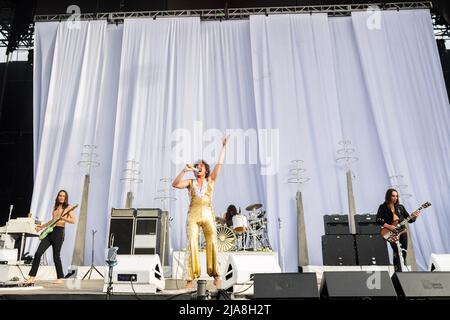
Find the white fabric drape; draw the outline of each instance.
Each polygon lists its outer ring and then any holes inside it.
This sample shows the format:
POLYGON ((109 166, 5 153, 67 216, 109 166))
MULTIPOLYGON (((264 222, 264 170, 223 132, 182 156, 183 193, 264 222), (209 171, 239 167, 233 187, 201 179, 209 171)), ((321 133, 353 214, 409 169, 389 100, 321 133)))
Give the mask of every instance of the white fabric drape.
MULTIPOLYGON (((73 204, 80 198, 84 171, 77 164, 84 144, 96 144, 101 166, 92 171, 87 231, 98 230, 95 252, 102 252, 106 245, 109 215, 112 207, 124 207, 127 187, 123 180, 128 160, 138 161, 142 183, 135 185, 134 207, 162 207, 156 199, 162 178, 174 178, 185 164, 203 158, 214 167, 218 154, 211 151, 212 146, 220 146, 220 139, 227 131, 231 136, 226 161, 216 186, 214 208, 216 215, 222 215, 230 203, 243 208, 252 203, 263 203, 267 212, 270 241, 285 271, 296 271, 297 265, 295 186, 287 183, 291 160, 303 159, 310 181, 302 187, 305 210, 310 263, 322 264, 321 243, 324 214, 347 212, 345 170, 335 163, 338 140, 351 140, 359 161, 353 166, 355 195, 358 214, 374 212, 382 201, 392 175, 403 174, 413 196, 403 202, 410 211, 427 199, 434 204, 413 227, 417 261, 423 270, 431 252, 450 252, 448 234, 450 201, 444 196, 450 191, 449 166, 449 108, 429 12, 425 10, 381 12, 381 29, 367 28, 367 13, 356 13, 346 18, 329 18, 324 14, 302 15, 252 16, 249 21, 202 22, 198 18, 138 19, 126 20, 123 27, 107 26, 106 22, 83 22, 79 29, 70 29, 63 23, 37 23, 36 29, 35 88, 35 184, 31 211, 44 220, 49 218, 54 197, 60 188, 68 189, 73 204)), ((172 190, 178 200, 170 204, 172 247, 177 251, 185 246, 185 223, 188 200, 185 190, 172 190)), ((63 253, 63 265, 69 265, 76 228, 68 227, 63 253)), ((86 261, 89 261, 91 236, 86 239, 86 261)), ((103 264, 103 254, 96 254, 96 264, 103 264)))
POLYGON ((59 23, 54 23, 38 24, 35 31, 35 40, 34 71, 33 102, 34 152, 34 175, 36 173, 38 154, 40 150, 40 145, 42 134, 42 129, 44 126, 44 117, 47 104, 50 77, 52 69, 53 53, 55 48, 56 36, 59 23))
MULTIPOLYGON (((160 179, 177 175, 171 161, 171 133, 178 128, 191 129, 196 119, 200 118, 199 89, 200 63, 200 19, 169 19, 157 20, 149 19, 125 21, 119 83, 119 92, 114 141, 114 148, 112 164, 113 170, 111 178, 108 209, 124 207, 128 186, 123 181, 128 160, 139 162, 140 179, 144 181, 133 188, 135 192, 134 207, 151 208, 161 207, 161 203, 153 198, 161 195, 156 192, 162 187, 159 183, 160 179)), ((171 214, 176 222, 171 230, 175 247, 180 247, 185 237, 183 216, 187 210, 186 201, 176 201, 171 209, 171 214)), ((186 140, 186 144, 192 143, 186 140)))
POLYGON ((400 12, 385 12, 381 17, 381 28, 372 30, 363 27, 367 19, 367 13, 353 13, 352 19, 360 55, 362 69, 364 73, 377 132, 381 144, 384 161, 389 175, 400 172, 408 178, 410 189, 413 197, 406 202, 411 210, 421 202, 428 200, 435 206, 429 212, 425 212, 422 220, 412 226, 416 247, 417 258, 421 267, 426 267, 430 252, 449 252, 450 236, 446 230, 450 222, 449 211, 450 205, 446 199, 449 189, 450 168, 449 164, 450 156, 450 130, 448 123, 450 112, 447 95, 428 11, 400 12))
MULTIPOLYGON (((79 203, 81 199, 82 186, 85 169, 77 165, 85 144, 94 144, 99 146, 96 152, 102 165, 92 176, 91 199, 88 210, 88 218, 85 261, 90 261, 91 238, 90 230, 97 230, 103 236, 97 236, 97 248, 103 250, 106 242, 102 239, 106 231, 106 212, 107 202, 103 198, 108 195, 107 190, 111 169, 110 155, 108 151, 113 144, 110 133, 115 115, 115 105, 110 97, 114 95, 114 82, 108 81, 107 76, 115 74, 114 58, 120 50, 120 42, 113 41, 113 35, 106 32, 112 30, 104 21, 82 22, 77 29, 66 23, 57 24, 57 31, 46 24, 37 24, 37 35, 49 30, 55 39, 54 50, 41 51, 48 54, 36 58, 47 63, 51 59, 51 66, 44 67, 52 73, 46 76, 49 80, 49 91, 40 90, 40 94, 43 105, 41 109, 35 103, 35 108, 40 110, 34 114, 40 117, 35 123, 35 164, 36 168, 34 192, 30 211, 41 220, 46 221, 50 219, 53 205, 58 190, 63 189, 68 190, 70 203, 79 203)), ((62 255, 64 266, 69 266, 75 238, 75 228, 69 227, 66 231, 62 255)), ((35 248, 37 244, 35 240, 31 244, 31 249, 35 248)), ((36 88, 45 88, 38 83, 36 88)), ((35 74, 35 81, 41 75, 35 74)))
MULTIPOLYGON (((223 22, 205 22, 202 26, 202 95, 203 115, 202 120, 206 130, 216 129, 224 133, 211 132, 211 136, 205 135, 204 147, 210 138, 216 145, 220 145, 222 138, 226 132, 230 137, 230 143, 227 150, 226 159, 219 178, 216 183, 215 188, 214 202, 216 215, 223 216, 229 204, 234 204, 245 213, 245 207, 254 203, 264 203, 264 193, 262 184, 261 167, 258 160, 258 148, 257 141, 253 139, 257 125, 256 117, 254 111, 255 106, 252 71, 250 32, 249 24, 245 21, 227 21, 223 22)), ((218 155, 204 152, 203 157, 212 164, 216 163, 218 155)))

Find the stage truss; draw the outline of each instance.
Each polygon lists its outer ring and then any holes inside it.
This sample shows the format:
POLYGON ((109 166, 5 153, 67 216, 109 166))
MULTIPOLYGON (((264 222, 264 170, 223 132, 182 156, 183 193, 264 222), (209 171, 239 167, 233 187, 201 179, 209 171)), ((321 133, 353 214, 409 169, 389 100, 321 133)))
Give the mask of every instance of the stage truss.
MULTIPOLYGON (((325 13, 332 17, 349 16, 352 12, 359 11, 382 10, 395 10, 430 9, 432 12, 432 16, 436 37, 438 39, 450 40, 449 26, 439 23, 442 19, 437 19, 438 15, 434 12, 432 2, 428 1, 417 1, 415 2, 383 3, 361 4, 335 5, 300 6, 282 7, 233 8, 217 9, 174 10, 156 11, 126 12, 84 13, 78 15, 64 14, 36 15, 33 22, 52 22, 72 20, 90 21, 95 20, 105 20, 112 24, 119 24, 123 23, 125 19, 150 18, 154 19, 180 17, 198 17, 204 21, 240 20, 247 19, 252 15, 304 14, 325 13)), ((29 27, 29 34, 20 42, 19 47, 23 49, 31 49, 34 45, 34 24, 29 27)), ((0 47, 6 46, 6 39, 7 33, 5 28, 1 28, 2 32, 0 35, 0 47)))
POLYGON ((419 9, 432 9, 432 2, 413 2, 391 3, 358 4, 340 5, 297 6, 287 7, 240 8, 212 9, 190 10, 145 11, 139 12, 121 12, 99 13, 82 13, 76 16, 68 14, 40 15, 35 16, 35 22, 56 21, 63 21, 75 17, 81 20, 106 20, 111 23, 123 23, 124 19, 144 18, 185 17, 200 17, 201 20, 230 20, 247 19, 252 15, 301 14, 326 13, 332 16, 347 16, 356 11, 379 10, 396 10, 419 9))

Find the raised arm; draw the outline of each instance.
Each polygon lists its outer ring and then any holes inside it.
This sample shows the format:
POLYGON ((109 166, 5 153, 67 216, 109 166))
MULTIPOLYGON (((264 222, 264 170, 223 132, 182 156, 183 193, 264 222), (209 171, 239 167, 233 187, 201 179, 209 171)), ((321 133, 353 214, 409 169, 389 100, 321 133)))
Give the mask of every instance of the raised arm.
POLYGON ((225 157, 226 146, 228 142, 228 137, 230 136, 228 136, 224 138, 222 142, 222 148, 220 153, 218 162, 214 168, 214 169, 211 174, 210 178, 214 181, 216 180, 221 169, 224 161, 225 157))
POLYGON ((176 188, 181 189, 187 188, 189 185, 189 180, 184 180, 183 178, 186 173, 190 171, 193 171, 193 167, 191 165, 187 164, 186 166, 173 181, 172 183, 172 187, 176 188))

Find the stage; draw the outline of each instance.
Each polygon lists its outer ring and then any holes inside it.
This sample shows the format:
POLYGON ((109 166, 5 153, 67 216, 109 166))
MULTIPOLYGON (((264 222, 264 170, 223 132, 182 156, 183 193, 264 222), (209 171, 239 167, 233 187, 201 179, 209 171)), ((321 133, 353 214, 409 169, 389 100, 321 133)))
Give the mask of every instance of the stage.
MULTIPOLYGON (((449 199, 445 191, 449 189, 450 111, 442 64, 449 43, 437 42, 433 27, 439 20, 432 3, 412 3, 400 5, 365 6, 299 7, 280 9, 256 8, 212 14, 207 11, 169 11, 143 15, 130 12, 120 16, 83 13, 75 22, 65 16, 36 16, 32 34, 35 41, 27 67, 33 68, 33 106, 17 115, 24 121, 10 118, 0 132, 7 133, 7 145, 19 143, 20 139, 9 141, 10 130, 30 134, 27 149, 18 146, 3 151, 15 160, 14 150, 28 150, 29 167, 5 165, 5 182, 17 181, 18 185, 8 187, 0 209, 8 223, 0 229, 0 300, 289 300, 369 300, 450 299, 450 270, 449 199), (60 222, 64 235, 53 233, 50 221, 64 217, 64 209, 75 204, 81 207, 60 222), (29 262, 41 263, 34 286, 23 286, 31 269, 29 262), (53 260, 41 255, 49 239, 54 251, 53 260), (186 271, 197 276, 193 289, 186 289, 186 271), (64 282, 57 285, 55 267, 46 263, 55 260, 60 279, 65 274, 64 282), (28 172, 28 186, 16 177, 17 173, 28 172), (216 287, 205 266, 217 280, 219 274, 222 282, 216 287), (9 128, 14 123, 33 125, 28 128, 9 128), (206 234, 197 243, 199 226, 206 234), (18 198, 19 190, 28 190, 27 196, 18 198)), ((4 89, 9 87, 6 67, 4 89)), ((176 308, 160 308, 173 313, 176 308)))
MULTIPOLYGON (((38 281, 33 287, 13 288, 0 288, 0 300, 106 300, 107 296, 103 291, 104 280, 90 280, 68 279, 62 284, 55 284, 51 281, 38 281)), ((111 300, 191 300, 195 293, 195 289, 188 290, 184 289, 185 281, 172 279, 166 279, 166 289, 155 294, 145 294, 139 293, 138 295, 130 294, 113 293, 110 297, 111 300)), ((207 290, 212 291, 212 295, 216 295, 217 291, 212 284, 212 281, 208 281, 207 290)))
MULTIPOLYGON (((19 268, 15 266, 1 266, 2 275, 8 274, 9 278, 19 278, 21 281, 6 281, 0 282, 0 300, 107 300, 107 296, 104 291, 104 280, 94 271, 91 275, 91 279, 82 280, 88 271, 90 267, 80 267, 72 277, 64 280, 64 284, 55 284, 54 266, 41 266, 38 276, 45 278, 45 280, 37 281, 33 287, 8 287, 14 283, 18 284, 23 281, 19 268)), ((170 278, 165 278, 165 288, 153 294, 143 293, 114 293, 110 296, 110 300, 197 300, 196 284, 193 289, 185 289, 185 280, 170 278)), ((377 271, 385 271, 391 277, 394 273, 393 266, 304 266, 303 271, 307 274, 315 274, 317 288, 317 292, 320 292, 324 272, 349 272, 362 273, 377 271)), ((225 290, 219 290, 213 286, 213 280, 207 280, 206 289, 211 300, 250 300, 254 299, 252 283, 238 284, 225 290), (252 289, 242 292, 242 288, 248 288, 252 289)), ((106 268, 101 266, 95 267, 104 275, 106 268)), ((26 272, 30 266, 20 266, 22 273, 26 272)), ((280 277, 291 275, 293 273, 278 273, 280 277)))
MULTIPOLYGON (((0 282, 0 300, 157 300, 161 301, 166 300, 224 300, 240 302, 258 300, 269 300, 273 302, 279 300, 430 300, 450 300, 450 272, 409 272, 395 273, 392 266, 305 266, 302 273, 255 273, 253 279, 245 284, 237 284, 225 290, 215 288, 212 281, 206 280, 206 295, 200 298, 196 280, 193 289, 184 289, 186 282, 180 279, 168 278, 164 280, 164 289, 153 293, 136 293, 130 290, 126 293, 114 292, 114 284, 112 294, 108 297, 105 291, 104 280, 100 279, 85 280, 74 278, 65 279, 62 284, 55 284, 53 280, 37 281, 34 286, 26 287, 16 287, 21 281, 14 281, 0 282)), ((122 290, 127 284, 122 283, 122 290)), ((42 267, 44 270, 51 267, 42 267)), ((129 284, 129 289, 134 288, 129 284)))

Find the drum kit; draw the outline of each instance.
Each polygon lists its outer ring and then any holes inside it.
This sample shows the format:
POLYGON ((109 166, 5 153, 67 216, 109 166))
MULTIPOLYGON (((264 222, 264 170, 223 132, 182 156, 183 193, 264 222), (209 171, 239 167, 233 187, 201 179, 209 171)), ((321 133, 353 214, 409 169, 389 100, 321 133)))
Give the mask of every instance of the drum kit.
MULTIPOLYGON (((218 251, 270 251, 271 247, 268 239, 266 211, 262 210, 262 204, 253 204, 246 207, 247 214, 237 214, 232 217, 232 226, 228 227, 225 219, 216 216, 217 241, 218 251)), ((201 247, 205 247, 204 242, 201 247)))

